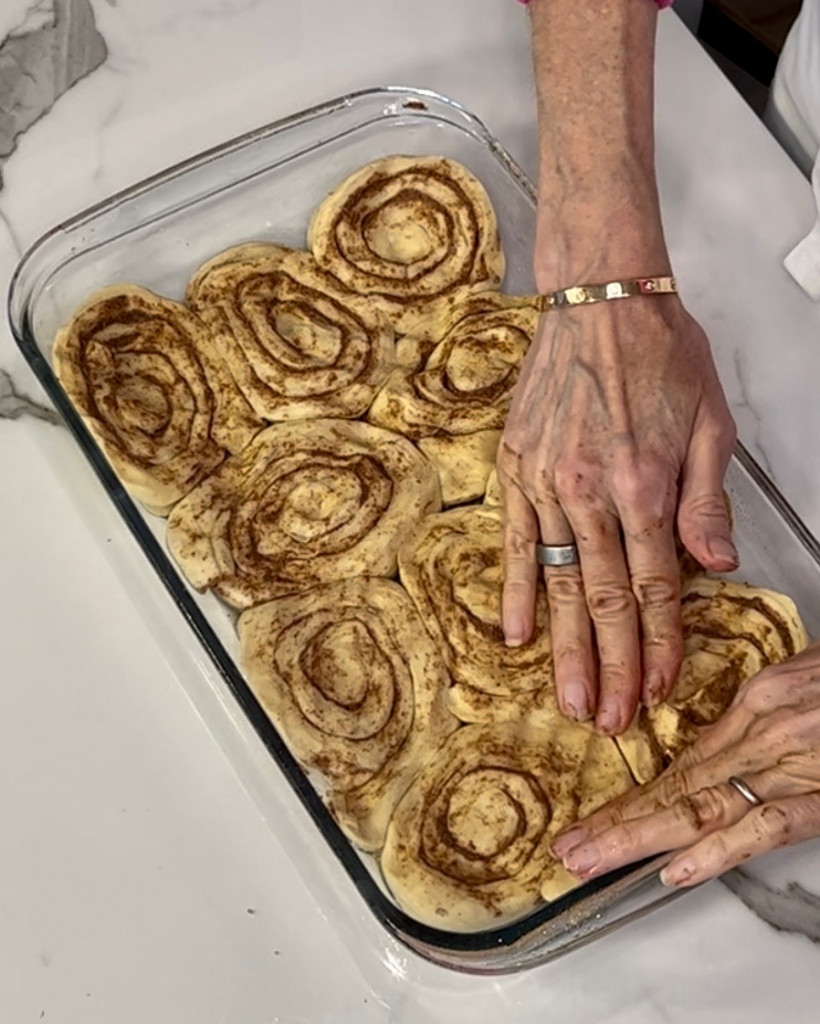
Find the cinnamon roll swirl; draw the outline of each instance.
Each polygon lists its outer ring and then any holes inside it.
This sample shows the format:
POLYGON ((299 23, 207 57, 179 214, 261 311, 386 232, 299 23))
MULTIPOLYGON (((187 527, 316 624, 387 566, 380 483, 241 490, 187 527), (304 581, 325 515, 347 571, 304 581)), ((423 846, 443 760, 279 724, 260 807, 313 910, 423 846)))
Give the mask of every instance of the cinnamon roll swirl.
POLYGON ((308 244, 318 263, 351 290, 370 297, 374 305, 388 313, 398 333, 414 334, 445 307, 452 294, 467 284, 477 289, 498 287, 504 275, 504 263, 494 211, 484 188, 466 168, 444 157, 394 156, 374 161, 355 172, 324 200, 314 213, 308 232, 308 244))
POLYGON ((244 612, 239 619, 241 661, 252 690, 302 765, 319 772, 329 785, 327 800, 330 810, 351 840, 366 851, 380 849, 395 804, 428 758, 460 724, 446 709, 447 673, 437 649, 425 631, 407 594, 396 583, 376 578, 357 578, 314 588, 302 594, 278 599, 244 612))
POLYGON ((612 741, 595 735, 591 729, 569 721, 557 720, 541 728, 509 722, 490 725, 467 725, 450 737, 411 785, 398 804, 388 829, 380 866, 388 886, 402 909, 423 923, 450 931, 472 932, 500 925, 531 910, 542 898, 553 899, 577 884, 551 853, 550 846, 557 833, 577 820, 582 804, 587 812, 633 785, 628 772, 612 741))
POLYGON ((134 285, 114 285, 93 295, 57 334, 53 355, 56 374, 70 398, 127 489, 151 511, 164 516, 176 502, 222 462, 228 451, 241 449, 259 426, 248 407, 242 407, 213 357, 213 341, 204 323, 181 305, 134 285))
POLYGON ((539 587, 533 640, 517 648, 506 647, 501 626, 502 553, 501 520, 498 510, 482 506, 469 506, 425 517, 399 550, 399 577, 413 599, 425 624, 441 650, 454 683, 450 693, 451 709, 466 723, 529 719, 540 723, 558 716, 555 693, 545 591, 539 587))
POLYGON ((729 707, 741 685, 768 665, 786 660, 806 646, 808 637, 794 603, 785 595, 740 583, 714 579, 702 575, 685 582, 682 598, 684 659, 678 680, 669 698, 658 706, 642 710, 633 726, 618 738, 618 742, 637 780, 642 783, 654 778, 697 737, 701 729, 716 722, 729 707))
POLYGON ((187 300, 217 338, 224 363, 247 401, 261 418, 271 422, 324 417, 355 418, 364 414, 395 363, 393 332, 386 318, 372 307, 370 301, 349 291, 318 267, 310 254, 271 244, 251 243, 226 250, 200 268, 187 287, 187 300))
POLYGON ((521 363, 536 331, 539 313, 536 299, 485 292, 477 294, 460 294, 442 322, 435 326, 432 347, 417 339, 414 349, 409 347, 410 338, 403 339, 400 360, 404 365, 391 374, 370 408, 369 421, 413 438, 439 469, 445 505, 465 503, 483 495, 489 473, 494 465, 500 432, 504 424, 521 363))
POLYGON ((379 393, 369 413, 370 421, 415 439, 439 434, 464 435, 487 429, 501 430, 504 425, 521 364, 534 336, 539 316, 537 299, 486 292, 475 295, 461 296, 437 329, 438 343, 413 371, 395 370, 379 393))
POLYGON ((397 549, 420 517, 440 507, 440 491, 434 468, 408 440, 364 423, 328 419, 273 425, 261 431, 242 453, 227 460, 175 507, 168 524, 168 546, 191 584, 202 591, 210 587, 231 606, 243 608, 321 584, 360 575, 389 576, 395 574, 397 549))

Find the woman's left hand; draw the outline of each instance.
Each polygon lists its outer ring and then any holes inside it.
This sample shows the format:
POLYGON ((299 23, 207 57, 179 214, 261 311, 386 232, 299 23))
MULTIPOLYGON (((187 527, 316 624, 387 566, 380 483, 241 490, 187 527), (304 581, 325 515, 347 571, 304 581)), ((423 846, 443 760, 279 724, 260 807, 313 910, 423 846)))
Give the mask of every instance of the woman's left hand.
POLYGON ((678 853, 660 874, 664 884, 683 887, 700 883, 767 851, 820 835, 820 643, 816 643, 787 662, 766 668, 741 688, 725 717, 703 732, 699 739, 653 783, 622 796, 558 836, 553 848, 568 870, 583 881, 648 856, 675 849, 678 853), (755 807, 727 781, 732 776, 740 777, 762 803, 755 807))

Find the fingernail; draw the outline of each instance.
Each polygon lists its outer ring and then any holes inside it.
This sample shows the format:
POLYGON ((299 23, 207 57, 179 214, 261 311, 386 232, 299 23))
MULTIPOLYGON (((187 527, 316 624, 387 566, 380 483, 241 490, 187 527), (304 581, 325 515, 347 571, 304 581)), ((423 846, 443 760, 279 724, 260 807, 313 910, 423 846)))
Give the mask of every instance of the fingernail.
POLYGON ((620 719, 620 711, 617 705, 613 703, 605 702, 599 708, 595 723, 596 729, 601 732, 608 734, 614 733, 618 730, 620 719))
POLYGON ((734 567, 739 566, 739 557, 736 549, 732 542, 722 537, 711 537, 708 542, 708 548, 710 553, 713 558, 730 564, 734 567))
POLYGON ((644 684, 645 702, 647 706, 654 707, 663 700, 665 688, 664 679, 662 673, 658 670, 652 670, 647 676, 644 684))
POLYGON ((552 851, 558 858, 562 859, 575 847, 583 841, 584 833, 584 829, 580 827, 574 827, 559 835, 554 841, 552 845, 552 851))
POLYGON ((574 874, 587 874, 597 866, 601 859, 601 853, 598 844, 594 841, 577 847, 569 852, 563 859, 565 868, 574 874))
POLYGON ((674 861, 663 869, 660 874, 660 879, 663 885, 670 887, 677 886, 684 884, 694 875, 696 868, 694 861, 689 858, 682 858, 674 861))
POLYGON ((505 645, 509 647, 517 647, 522 645, 524 641, 524 623, 523 618, 519 612, 508 612, 504 618, 505 645))
POLYGON ((569 679, 562 688, 562 700, 566 714, 578 721, 586 721, 590 716, 586 686, 580 679, 569 679))

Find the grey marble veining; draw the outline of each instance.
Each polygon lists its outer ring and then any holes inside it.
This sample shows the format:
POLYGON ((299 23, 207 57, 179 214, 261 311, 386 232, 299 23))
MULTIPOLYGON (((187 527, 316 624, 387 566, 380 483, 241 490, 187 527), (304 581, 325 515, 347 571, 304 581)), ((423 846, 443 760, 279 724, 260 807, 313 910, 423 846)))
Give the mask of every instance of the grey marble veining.
POLYGON ((89 0, 52 0, 51 5, 33 2, 22 25, 7 36, 0 46, 0 161, 8 158, 14 150, 21 134, 42 117, 69 88, 103 63, 107 55, 106 43, 96 28, 93 13, 89 0), (26 31, 27 23, 35 26, 26 31))
POLYGON ((57 425, 62 422, 55 411, 19 392, 11 376, 7 371, 0 369, 0 419, 8 419, 15 420, 26 415, 57 425))
MULTIPOLYGON (((26 9, 21 20, 0 43, 0 190, 3 184, 3 164, 15 150, 21 136, 49 111, 61 96, 106 60, 108 47, 96 27, 90 0, 35 0, 26 9)), ((7 370, 0 369, 0 419, 15 419, 28 415, 53 423, 59 423, 57 415, 47 407, 24 395, 7 370)), ((0 210, 0 214, 18 258, 21 254, 19 243, 11 226, 0 210)))
POLYGON ((783 888, 770 886, 744 869, 738 868, 727 873, 722 879, 724 885, 734 894, 760 919, 778 931, 799 934, 820 946, 820 896, 814 894, 795 882, 790 882, 783 888))

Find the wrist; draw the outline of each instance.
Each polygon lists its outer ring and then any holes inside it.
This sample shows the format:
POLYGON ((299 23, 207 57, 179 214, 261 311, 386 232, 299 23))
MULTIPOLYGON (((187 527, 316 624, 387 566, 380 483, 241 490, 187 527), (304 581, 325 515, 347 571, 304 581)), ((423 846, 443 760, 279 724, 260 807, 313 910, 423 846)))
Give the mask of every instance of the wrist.
POLYGON ((671 274, 671 264, 656 203, 645 201, 645 197, 617 200, 607 192, 607 203, 600 202, 600 193, 586 201, 580 197, 556 210, 552 204, 540 202, 538 212, 534 258, 534 269, 537 288, 542 294, 573 285, 631 278, 671 274))

